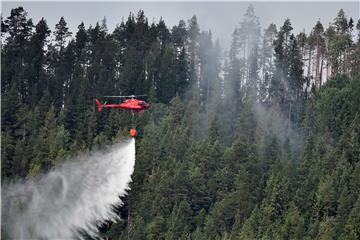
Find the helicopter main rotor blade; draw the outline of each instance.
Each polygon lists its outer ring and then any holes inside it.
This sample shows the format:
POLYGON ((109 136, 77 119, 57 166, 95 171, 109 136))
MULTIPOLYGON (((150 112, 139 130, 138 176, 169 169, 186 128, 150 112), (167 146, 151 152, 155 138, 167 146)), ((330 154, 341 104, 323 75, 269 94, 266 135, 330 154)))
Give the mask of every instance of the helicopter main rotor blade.
POLYGON ((118 95, 120 96, 105 96, 103 97, 116 98, 131 98, 143 96, 148 96, 146 95, 132 95, 124 96, 118 95))
POLYGON ((129 96, 105 96, 103 97, 116 98, 125 98, 129 96))

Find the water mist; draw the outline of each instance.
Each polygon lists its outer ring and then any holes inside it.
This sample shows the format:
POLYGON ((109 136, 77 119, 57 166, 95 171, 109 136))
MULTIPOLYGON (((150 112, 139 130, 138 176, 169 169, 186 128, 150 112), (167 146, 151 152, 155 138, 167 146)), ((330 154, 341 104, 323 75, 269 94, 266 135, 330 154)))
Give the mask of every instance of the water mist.
POLYGON ((67 161, 44 176, 37 180, 3 186, 2 195, 2 208, 3 226, 11 239, 71 239, 79 237, 78 231, 82 230, 93 236, 97 235, 97 224, 106 220, 118 221, 118 217, 113 210, 114 206, 123 204, 119 197, 126 195, 134 168, 135 162, 135 139, 129 139, 106 150, 93 152, 67 161))

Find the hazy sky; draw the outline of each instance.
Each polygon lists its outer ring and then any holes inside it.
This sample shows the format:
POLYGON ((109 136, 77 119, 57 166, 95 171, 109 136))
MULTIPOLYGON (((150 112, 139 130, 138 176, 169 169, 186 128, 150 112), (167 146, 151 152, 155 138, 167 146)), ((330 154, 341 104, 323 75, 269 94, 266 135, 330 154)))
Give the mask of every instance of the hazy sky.
MULTIPOLYGON (((211 29, 214 38, 219 38, 221 44, 227 48, 230 42, 232 32, 241 20, 247 8, 251 2, 247 2, 243 1, 239 2, 170 2, 101 2, 87 1, 77 2, 48 2, 44 1, 38 2, 32 2, 28 1, 20 2, 10 1, 12 2, 2 1, 2 14, 4 18, 9 17, 11 9, 22 5, 36 25, 42 16, 46 19, 52 31, 55 25, 63 15, 73 33, 77 32, 77 27, 83 20, 87 27, 96 23, 106 17, 109 31, 113 31, 117 23, 121 23, 122 17, 126 20, 130 12, 137 13, 139 9, 143 9, 150 24, 153 20, 157 23, 161 16, 169 28, 178 23, 180 19, 188 21, 194 14, 198 17, 198 22, 202 30, 206 30, 211 29)), ((347 16, 353 18, 356 23, 359 18, 360 6, 359 1, 317 2, 262 2, 256 1, 252 3, 255 9, 255 13, 259 18, 262 29, 271 23, 275 23, 277 27, 281 26, 286 18, 290 18, 293 27, 295 32, 299 32, 304 30, 308 34, 319 18, 325 27, 336 17, 338 11, 343 8, 347 16)))

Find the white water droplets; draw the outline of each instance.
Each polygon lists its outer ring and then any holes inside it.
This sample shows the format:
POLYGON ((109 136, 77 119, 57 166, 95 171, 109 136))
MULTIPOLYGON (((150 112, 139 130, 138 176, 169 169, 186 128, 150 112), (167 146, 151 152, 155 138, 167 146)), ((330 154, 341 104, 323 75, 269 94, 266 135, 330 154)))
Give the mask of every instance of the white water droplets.
POLYGON ((72 239, 78 236, 77 230, 84 230, 89 234, 95 236, 97 232, 97 223, 107 220, 117 220, 118 216, 113 211, 114 206, 123 204, 119 197, 126 195, 134 168, 135 162, 135 140, 132 139, 113 146, 105 151, 89 153, 74 160, 70 160, 36 181, 28 181, 24 183, 18 183, 3 187, 2 194, 2 212, 5 229, 11 239, 72 239))

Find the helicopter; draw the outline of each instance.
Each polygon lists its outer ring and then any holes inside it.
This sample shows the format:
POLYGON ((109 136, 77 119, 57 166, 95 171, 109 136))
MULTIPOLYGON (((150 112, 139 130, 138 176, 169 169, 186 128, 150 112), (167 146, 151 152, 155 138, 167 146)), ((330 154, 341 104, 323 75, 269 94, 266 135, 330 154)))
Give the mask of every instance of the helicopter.
POLYGON ((134 97, 147 96, 145 95, 131 95, 127 96, 105 96, 103 97, 110 98, 125 98, 124 102, 108 104, 106 102, 103 104, 97 99, 95 99, 96 103, 98 107, 98 112, 99 112, 104 108, 119 108, 132 110, 134 112, 139 112, 148 109, 150 106, 150 104, 142 100, 137 99, 134 97))
MULTIPOLYGON (((123 102, 107 104, 106 101, 103 105, 98 99, 95 99, 96 104, 98 108, 98 112, 99 112, 104 108, 117 108, 131 110, 131 111, 134 117, 134 113, 142 113, 142 112, 150 107, 150 104, 144 101, 145 100, 136 99, 136 97, 147 96, 145 95, 130 95, 128 96, 103 96, 106 98, 122 98, 126 100, 121 101, 123 102)), ((135 137, 137 134, 136 128, 132 127, 129 132, 131 137, 135 137)))

